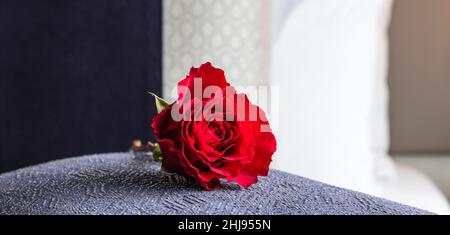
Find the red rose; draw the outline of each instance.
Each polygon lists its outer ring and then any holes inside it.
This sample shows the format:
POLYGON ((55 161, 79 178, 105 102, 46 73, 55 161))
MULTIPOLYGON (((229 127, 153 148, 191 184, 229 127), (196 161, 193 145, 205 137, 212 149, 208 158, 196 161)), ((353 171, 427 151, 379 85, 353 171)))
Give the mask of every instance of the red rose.
POLYGON ((258 106, 252 105, 245 94, 237 94, 233 87, 229 85, 222 70, 213 67, 209 62, 197 68, 192 68, 189 75, 178 84, 179 100, 166 108, 154 118, 152 126, 163 156, 162 167, 166 170, 194 179, 207 190, 211 190, 220 187, 220 179, 225 179, 229 182, 233 181, 246 188, 258 181, 258 176, 267 176, 273 153, 276 151, 276 139, 270 130, 268 122, 263 111, 258 106), (195 91, 196 82, 201 82, 200 92, 195 91), (177 118, 173 118, 176 113, 180 114, 177 118), (251 114, 256 111, 257 115, 251 114), (266 130, 262 131, 263 126, 266 130))

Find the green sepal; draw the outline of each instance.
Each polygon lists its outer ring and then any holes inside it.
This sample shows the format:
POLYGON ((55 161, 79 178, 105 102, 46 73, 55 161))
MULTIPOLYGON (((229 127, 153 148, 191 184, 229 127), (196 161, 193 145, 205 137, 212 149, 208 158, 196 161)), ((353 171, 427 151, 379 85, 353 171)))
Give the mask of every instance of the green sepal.
POLYGON ((163 160, 162 153, 160 147, 158 143, 156 143, 155 145, 154 143, 153 153, 153 157, 155 161, 161 161, 163 160))
POLYGON ((159 113, 161 113, 168 105, 169 107, 169 103, 167 101, 162 98, 151 92, 147 92, 155 98, 155 102, 158 114, 159 113))

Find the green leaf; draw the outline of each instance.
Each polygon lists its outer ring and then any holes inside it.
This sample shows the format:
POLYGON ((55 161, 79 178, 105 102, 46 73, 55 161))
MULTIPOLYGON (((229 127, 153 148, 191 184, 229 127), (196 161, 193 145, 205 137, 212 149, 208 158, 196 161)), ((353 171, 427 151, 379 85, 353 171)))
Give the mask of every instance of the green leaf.
POLYGON ((169 107, 169 103, 165 100, 161 98, 155 94, 151 92, 147 92, 155 98, 155 102, 157 110, 158 113, 162 112, 168 105, 169 107))
POLYGON ((162 161, 162 153, 160 147, 158 143, 157 142, 154 146, 153 153, 153 157, 155 161, 162 161))

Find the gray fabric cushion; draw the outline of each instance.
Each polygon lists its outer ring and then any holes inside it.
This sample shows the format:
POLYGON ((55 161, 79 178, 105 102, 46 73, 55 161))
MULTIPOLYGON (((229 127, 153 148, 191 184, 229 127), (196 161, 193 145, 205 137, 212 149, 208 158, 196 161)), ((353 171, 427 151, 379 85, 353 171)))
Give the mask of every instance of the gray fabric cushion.
POLYGON ((226 184, 224 188, 212 192, 205 191, 195 184, 181 177, 160 172, 160 163, 135 159, 128 153, 117 153, 88 156, 57 161, 31 167, 0 175, 0 214, 425 214, 429 213, 424 211, 367 195, 338 188, 286 173, 273 170, 268 177, 261 177, 260 182, 246 190, 234 184, 226 184))

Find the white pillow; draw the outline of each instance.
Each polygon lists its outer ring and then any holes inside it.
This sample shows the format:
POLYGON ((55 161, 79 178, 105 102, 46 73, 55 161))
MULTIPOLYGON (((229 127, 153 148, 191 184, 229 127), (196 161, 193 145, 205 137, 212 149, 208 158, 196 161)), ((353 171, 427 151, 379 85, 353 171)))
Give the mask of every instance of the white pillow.
MULTIPOLYGON (((391 0, 362 1, 358 0, 284 0, 290 3, 290 14, 282 14, 280 19, 274 14, 275 32, 279 32, 274 38, 272 61, 271 83, 280 87, 280 122, 276 134, 278 142, 278 151, 275 157, 274 168, 279 169, 342 187, 373 194, 379 194, 379 188, 376 182, 376 166, 380 160, 387 160, 387 115, 385 77, 387 51, 386 34, 391 0)), ((282 8, 276 5, 284 1, 273 1, 275 11, 282 8)))

